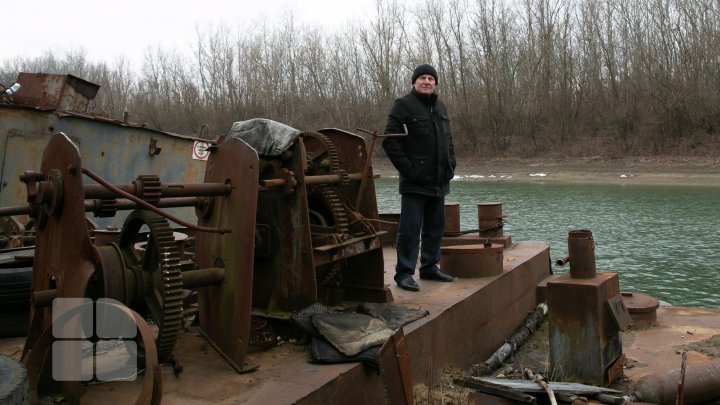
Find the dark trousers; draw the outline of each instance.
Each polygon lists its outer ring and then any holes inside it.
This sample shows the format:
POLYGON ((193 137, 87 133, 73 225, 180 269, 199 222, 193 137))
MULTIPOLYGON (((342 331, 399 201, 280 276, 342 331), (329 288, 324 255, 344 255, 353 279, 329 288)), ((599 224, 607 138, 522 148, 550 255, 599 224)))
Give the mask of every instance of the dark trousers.
POLYGON ((397 260, 395 280, 414 274, 418 256, 420 249, 420 274, 430 270, 440 262, 440 248, 444 230, 444 197, 435 197, 408 193, 401 196, 401 211, 397 235, 397 260))

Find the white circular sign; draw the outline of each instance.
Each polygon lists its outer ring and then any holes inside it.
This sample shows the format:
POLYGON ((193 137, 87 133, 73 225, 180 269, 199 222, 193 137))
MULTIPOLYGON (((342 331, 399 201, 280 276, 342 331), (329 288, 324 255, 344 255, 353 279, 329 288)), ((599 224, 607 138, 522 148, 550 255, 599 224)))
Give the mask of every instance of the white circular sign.
POLYGON ((210 153, 208 149, 211 145, 209 143, 200 141, 195 141, 193 147, 193 159, 200 160, 207 160, 210 153))

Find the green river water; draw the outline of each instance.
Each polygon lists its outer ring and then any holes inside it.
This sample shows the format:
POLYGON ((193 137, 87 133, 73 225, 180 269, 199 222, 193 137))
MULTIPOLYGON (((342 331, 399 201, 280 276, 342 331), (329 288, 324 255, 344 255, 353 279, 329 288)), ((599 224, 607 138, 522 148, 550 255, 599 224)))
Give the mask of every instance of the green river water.
MULTIPOLYGON (((507 217, 503 233, 512 236, 513 242, 532 241, 547 241, 550 245, 550 254, 553 261, 566 255, 568 231, 587 228, 593 232, 597 272, 619 272, 621 290, 648 294, 667 304, 700 307, 720 307, 720 187, 613 185, 582 185, 535 181, 529 182, 462 179, 451 181, 451 193, 445 201, 460 203, 461 230, 478 229, 477 204, 485 202, 500 202, 507 217)), ((375 181, 378 207, 380 213, 397 213, 400 209, 400 199, 397 190, 397 178, 380 178, 375 181)), ((569 270, 567 265, 561 268, 553 265, 553 273, 560 274, 569 270)))

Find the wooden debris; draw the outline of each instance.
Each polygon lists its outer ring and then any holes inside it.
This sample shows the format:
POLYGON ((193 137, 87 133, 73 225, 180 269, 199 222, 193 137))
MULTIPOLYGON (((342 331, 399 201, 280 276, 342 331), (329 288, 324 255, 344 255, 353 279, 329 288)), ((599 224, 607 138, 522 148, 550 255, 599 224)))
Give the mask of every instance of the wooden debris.
POLYGON ((549 398, 552 405, 557 405, 557 401, 554 394, 552 389, 544 380, 541 374, 535 375, 528 367, 524 371, 524 375, 529 379, 535 382, 543 388, 547 394, 549 398))
MULTIPOLYGON (((555 393, 562 393, 582 395, 590 395, 603 393, 613 395, 624 395, 622 391, 601 387, 569 382, 547 382, 555 393)), ((508 379, 501 379, 482 377, 470 377, 474 381, 483 383, 485 382, 511 388, 521 392, 530 393, 544 393, 544 390, 533 381, 508 379)))
POLYGON ((534 381, 476 377, 471 377, 467 379, 454 379, 454 383, 460 386, 471 388, 477 391, 515 400, 521 403, 535 404, 537 400, 536 395, 550 396, 548 390, 559 400, 566 402, 588 398, 610 404, 621 404, 625 402, 624 393, 613 389, 568 382, 542 382, 547 385, 548 391, 534 380, 538 377, 533 375, 534 381))
POLYGON ((548 311, 547 304, 541 303, 527 315, 523 323, 518 329, 492 356, 482 363, 473 365, 470 370, 473 376, 481 376, 488 375, 503 364, 506 360, 511 355, 525 342, 540 325, 548 311))
POLYGON ((537 400, 534 396, 525 394, 514 389, 490 382, 484 381, 471 377, 471 379, 453 379, 453 383, 461 387, 471 388, 476 390, 476 391, 497 396, 515 401, 519 403, 528 404, 537 404, 537 400))

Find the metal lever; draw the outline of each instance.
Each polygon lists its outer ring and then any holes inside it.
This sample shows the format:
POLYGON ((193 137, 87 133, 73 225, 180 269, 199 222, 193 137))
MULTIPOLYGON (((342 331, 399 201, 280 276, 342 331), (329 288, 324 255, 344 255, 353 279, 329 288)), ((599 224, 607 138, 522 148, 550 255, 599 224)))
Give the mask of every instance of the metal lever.
POLYGON ((371 165, 372 155, 374 151, 375 145, 378 138, 397 137, 407 136, 408 132, 406 124, 403 124, 404 133, 390 134, 378 134, 377 130, 371 131, 360 128, 355 129, 368 134, 372 136, 371 144, 367 153, 367 158, 365 162, 359 187, 354 206, 356 211, 360 212, 360 205, 363 193, 366 186, 368 172, 371 165))

